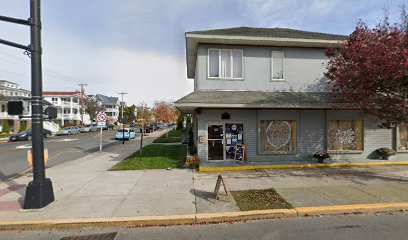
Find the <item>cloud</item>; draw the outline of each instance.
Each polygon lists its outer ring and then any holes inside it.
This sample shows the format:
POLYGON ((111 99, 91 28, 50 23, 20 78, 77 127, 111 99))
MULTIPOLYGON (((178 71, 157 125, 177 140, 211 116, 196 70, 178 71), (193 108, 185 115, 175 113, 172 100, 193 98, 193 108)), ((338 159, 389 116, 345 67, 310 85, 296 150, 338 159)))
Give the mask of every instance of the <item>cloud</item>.
POLYGON ((397 1, 393 2, 387 1, 366 1, 344 0, 306 0, 302 1, 294 0, 281 1, 259 0, 242 0, 240 3, 241 8, 246 10, 246 16, 254 21, 254 25, 262 27, 280 27, 295 28, 305 30, 344 34, 350 34, 358 20, 361 19, 371 25, 375 24, 384 14, 383 9, 388 9, 393 16, 399 16, 399 6, 403 3, 397 1))
POLYGON ((176 100, 189 92, 193 91, 193 81, 186 78, 186 70, 184 58, 178 58, 174 56, 162 54, 153 51, 128 48, 118 46, 114 47, 110 46, 107 47, 93 46, 79 38, 71 37, 70 39, 60 35, 51 35, 46 42, 44 56, 44 68, 46 69, 44 81, 45 87, 55 89, 57 86, 51 86, 52 83, 58 83, 71 84, 71 90, 78 88, 77 83, 84 82, 88 84, 86 88, 88 93, 100 93, 114 96, 118 96, 117 92, 124 91, 130 93, 125 96, 126 103, 137 104, 143 101, 150 105, 156 100, 176 100), (59 39, 66 39, 62 42, 57 40, 59 39))

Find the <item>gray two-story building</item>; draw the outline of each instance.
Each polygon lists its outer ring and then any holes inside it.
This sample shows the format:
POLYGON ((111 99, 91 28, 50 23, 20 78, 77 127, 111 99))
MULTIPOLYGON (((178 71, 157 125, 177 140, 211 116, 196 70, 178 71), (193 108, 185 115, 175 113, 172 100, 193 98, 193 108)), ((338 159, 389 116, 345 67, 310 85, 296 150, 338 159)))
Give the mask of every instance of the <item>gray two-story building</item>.
POLYGON ((336 98, 330 91, 330 87, 324 75, 328 59, 325 55, 326 47, 339 47, 341 42, 346 36, 277 28, 256 28, 241 27, 235 28, 204 31, 186 32, 187 78, 194 78, 194 91, 175 102, 176 107, 184 113, 193 114, 194 137, 199 157, 203 166, 225 165, 234 160, 237 143, 245 146, 245 157, 248 162, 255 164, 285 162, 296 163, 312 161, 312 154, 318 150, 328 151, 333 159, 344 160, 351 162, 369 158, 376 158, 374 151, 382 146, 397 150, 396 160, 408 160, 408 124, 403 124, 391 129, 378 129, 378 123, 374 118, 364 115, 357 109, 350 109, 350 104, 336 98))

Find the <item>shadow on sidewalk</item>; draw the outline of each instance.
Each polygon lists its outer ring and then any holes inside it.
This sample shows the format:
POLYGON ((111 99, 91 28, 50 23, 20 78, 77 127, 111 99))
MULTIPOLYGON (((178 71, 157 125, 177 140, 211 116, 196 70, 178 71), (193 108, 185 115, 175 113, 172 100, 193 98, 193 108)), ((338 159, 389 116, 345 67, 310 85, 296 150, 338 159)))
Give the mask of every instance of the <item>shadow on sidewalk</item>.
POLYGON ((226 200, 223 198, 226 197, 225 193, 220 192, 218 195, 220 198, 217 200, 215 199, 214 194, 213 192, 209 192, 195 189, 191 189, 190 192, 191 193, 197 198, 203 199, 204 200, 208 202, 214 203, 215 201, 226 202, 230 202, 226 200))
MULTIPOLYGON (((1 198, 1 197, 8 194, 12 192, 15 192, 19 194, 20 196, 17 200, 20 205, 21 209, 23 207, 24 203, 25 196, 26 184, 20 184, 16 182, 12 179, 3 181, 1 182, 5 183, 7 186, 8 184, 8 187, 3 189, 1 187, 0 190, 0 200, 1 198)), ((0 179, 9 179, 10 177, 5 175, 5 174, 0 171, 0 179)), ((17 173, 16 177, 18 175, 17 173)))
MULTIPOLYGON (((343 179, 349 181, 353 183, 357 183, 368 182, 372 180, 381 180, 387 182, 391 182, 408 183, 408 177, 400 176, 396 175, 392 176, 392 170, 384 171, 384 166, 380 166, 380 167, 372 169, 364 168, 359 169, 355 169, 347 167, 341 168, 325 168, 303 169, 291 169, 269 170, 268 173, 270 179, 276 178, 295 177, 303 177, 311 179, 322 180, 328 177, 335 179, 343 179)), ((407 170, 407 175, 408 173, 408 167, 407 170)))

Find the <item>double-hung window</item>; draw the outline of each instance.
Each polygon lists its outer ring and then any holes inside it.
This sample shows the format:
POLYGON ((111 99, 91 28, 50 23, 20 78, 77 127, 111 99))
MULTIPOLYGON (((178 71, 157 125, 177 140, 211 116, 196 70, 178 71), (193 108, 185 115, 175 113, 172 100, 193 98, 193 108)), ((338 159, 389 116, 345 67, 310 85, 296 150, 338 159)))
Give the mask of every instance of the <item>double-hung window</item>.
POLYGON ((284 52, 282 51, 272 51, 271 63, 272 75, 272 80, 275 81, 283 80, 284 78, 284 52))
POLYGON ((243 51, 234 49, 208 49, 208 78, 231 79, 243 79, 243 66, 242 68, 243 60, 243 51))

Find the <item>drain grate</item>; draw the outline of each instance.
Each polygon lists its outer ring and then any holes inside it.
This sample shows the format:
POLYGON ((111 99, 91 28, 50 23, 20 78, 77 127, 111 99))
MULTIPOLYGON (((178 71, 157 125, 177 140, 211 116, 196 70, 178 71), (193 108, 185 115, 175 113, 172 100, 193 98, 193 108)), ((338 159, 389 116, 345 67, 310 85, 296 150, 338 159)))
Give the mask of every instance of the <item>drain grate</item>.
POLYGON ((112 232, 110 233, 98 234, 88 235, 78 236, 74 236, 64 237, 59 240, 114 240, 117 234, 117 232, 112 232))

